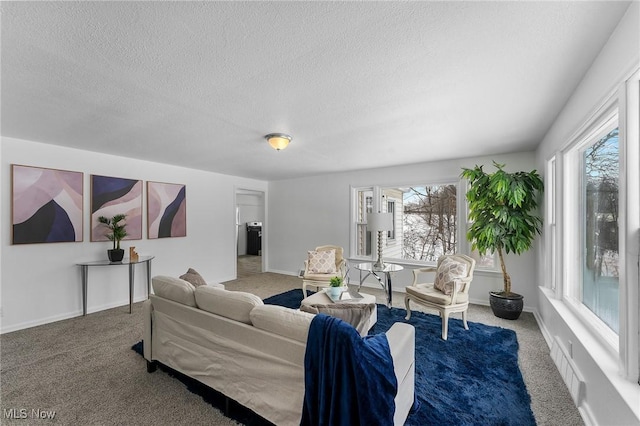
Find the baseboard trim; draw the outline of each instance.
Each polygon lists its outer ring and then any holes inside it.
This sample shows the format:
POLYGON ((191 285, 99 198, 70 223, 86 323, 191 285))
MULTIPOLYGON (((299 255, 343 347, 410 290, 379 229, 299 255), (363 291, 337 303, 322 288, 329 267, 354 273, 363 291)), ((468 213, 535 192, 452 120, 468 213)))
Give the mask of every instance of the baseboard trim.
MULTIPOLYGON (((27 321, 1 328, 0 334, 4 334, 51 323, 60 321, 72 318, 82 316, 82 309, 73 311, 31 321, 27 321)), ((123 306, 128 306, 129 302, 128 297, 127 299, 97 306, 87 306, 87 315, 105 310, 123 306)), ((147 299, 146 295, 140 297, 134 298, 133 303, 141 302, 147 299)))
POLYGON ((551 335, 551 334, 540 316, 538 311, 536 309, 533 313, 535 319, 538 325, 542 335, 546 342, 549 348, 550 350, 551 348, 553 343, 553 339, 551 335))
POLYGON ((268 269, 263 272, 266 272, 275 273, 279 274, 293 276, 298 277, 298 272, 285 271, 281 270, 268 269))
POLYGON ((579 408, 578 406, 578 410, 582 418, 585 423, 585 426, 596 426, 597 424, 595 421, 590 409, 588 403, 584 402, 583 403, 579 408))
POLYGON ((47 324, 64 320, 68 319, 82 315, 82 310, 80 310, 52 316, 31 321, 28 321, 12 325, 6 327, 2 327, 0 334, 4 334, 25 329, 47 324))
MULTIPOLYGON (((470 297, 469 301, 471 304, 484 306, 490 306, 490 303, 488 298, 485 299, 471 298, 470 297)), ((523 312, 527 312, 531 313, 536 314, 536 308, 531 306, 525 305, 523 308, 523 312)))

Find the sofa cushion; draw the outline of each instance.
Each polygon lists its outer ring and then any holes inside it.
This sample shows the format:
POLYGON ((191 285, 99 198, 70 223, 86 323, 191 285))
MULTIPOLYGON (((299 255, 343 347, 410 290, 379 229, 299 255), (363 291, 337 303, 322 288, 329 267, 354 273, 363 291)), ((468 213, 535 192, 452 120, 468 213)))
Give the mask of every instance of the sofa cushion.
POLYGON ((250 313, 253 308, 263 304, 262 300, 256 295, 249 293, 236 291, 232 291, 210 286, 200 286, 195 289, 195 299, 198 307, 203 310, 240 322, 251 324, 250 313))
POLYGON ((439 263, 434 283, 434 287, 445 294, 450 295, 452 294, 455 280, 466 277, 468 270, 468 265, 465 263, 457 261, 454 259, 446 257, 439 263))
POLYGON ((330 250, 314 251, 308 251, 308 261, 309 263, 308 268, 309 272, 313 273, 317 273, 332 274, 337 272, 336 265, 336 253, 334 248, 330 250))
POLYGON ((196 306, 196 302, 194 294, 195 288, 192 284, 182 279, 169 276, 156 276, 152 278, 152 285, 154 293, 158 296, 167 299, 183 304, 194 307, 196 306))
POLYGON ((195 287, 196 287, 207 284, 203 277, 195 270, 193 268, 189 268, 187 272, 179 277, 181 278, 180 279, 187 281, 193 285, 195 287))
POLYGON ((280 335, 304 343, 306 342, 310 325, 315 315, 297 310, 275 305, 256 306, 250 314, 251 321, 254 327, 280 335))

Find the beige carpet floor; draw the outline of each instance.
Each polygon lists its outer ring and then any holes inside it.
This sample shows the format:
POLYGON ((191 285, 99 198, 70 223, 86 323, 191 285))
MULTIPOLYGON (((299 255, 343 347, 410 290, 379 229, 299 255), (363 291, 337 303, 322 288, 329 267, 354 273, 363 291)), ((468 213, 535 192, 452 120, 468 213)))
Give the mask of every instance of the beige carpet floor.
POLYGON ((237 278, 245 278, 262 272, 262 256, 248 255, 242 255, 237 257, 237 278))
MULTIPOLYGON (((189 391, 179 382, 160 370, 152 374, 147 373, 144 359, 129 348, 142 338, 142 303, 135 303, 132 315, 128 313, 128 305, 50 324, 0 335, 0 424, 119 425, 230 425, 236 423, 189 391), (32 417, 33 410, 55 411, 54 420, 38 420, 32 417), (10 410, 25 410, 29 418, 19 420, 6 418, 10 410)), ((469 320, 514 329, 517 333, 520 346, 519 359, 525 382, 532 398, 532 408, 539 425, 579 425, 583 423, 549 355, 549 351, 532 314, 525 313, 518 321, 506 321, 493 317, 488 307, 472 306, 469 311, 469 320)), ((291 289, 301 287, 300 278, 270 273, 253 274, 225 283, 229 290, 249 291, 263 298, 291 289)), ((367 288, 364 292, 376 295, 381 303, 383 295, 380 289, 367 288)), ((402 297, 399 293, 395 298, 394 306, 400 306, 402 297)))

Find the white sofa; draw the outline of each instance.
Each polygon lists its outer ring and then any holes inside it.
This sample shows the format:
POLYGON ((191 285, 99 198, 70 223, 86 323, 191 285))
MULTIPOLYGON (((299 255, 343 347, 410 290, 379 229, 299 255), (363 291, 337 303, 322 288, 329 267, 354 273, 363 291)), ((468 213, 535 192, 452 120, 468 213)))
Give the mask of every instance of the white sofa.
MULTIPOLYGON (((260 298, 250 293, 227 291, 223 287, 205 286, 195 287, 181 279, 165 276, 157 276, 152 279, 154 292, 144 304, 144 355, 151 373, 157 361, 201 382, 245 406, 277 425, 300 425, 305 390, 304 377, 304 360, 308 330, 314 315, 297 310, 271 305, 264 305, 260 298)), ((395 398, 394 424, 403 425, 414 400, 414 368, 415 341, 414 328, 408 324, 396 323, 386 333, 389 342, 399 389, 395 398)))

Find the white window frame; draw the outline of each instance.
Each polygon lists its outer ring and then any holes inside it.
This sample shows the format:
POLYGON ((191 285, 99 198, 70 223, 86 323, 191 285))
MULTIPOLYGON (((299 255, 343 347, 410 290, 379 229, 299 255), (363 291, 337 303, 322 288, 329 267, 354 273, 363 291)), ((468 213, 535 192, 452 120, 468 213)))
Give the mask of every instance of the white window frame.
POLYGON ((549 288, 556 292, 556 297, 560 296, 557 291, 559 287, 558 284, 558 257, 557 253, 558 243, 557 214, 556 188, 558 171, 559 154, 554 154, 547 162, 546 168, 545 185, 545 217, 544 222, 546 230, 545 235, 545 244, 546 248, 545 253, 546 257, 545 262, 545 282, 544 286, 549 288))
POLYGON ((393 229, 387 232, 387 240, 392 241, 396 240, 397 228, 397 213, 396 215, 397 204, 396 200, 387 198, 386 201, 386 213, 392 213, 392 225, 393 229), (389 205, 393 205, 393 208, 391 212, 389 210, 389 205))
MULTIPOLYGON (((582 275, 581 253, 583 244, 581 222, 576 219, 582 216, 582 206, 584 202, 582 198, 582 154, 586 148, 616 127, 620 127, 616 98, 613 98, 602 111, 569 146, 564 152, 563 183, 564 202, 563 206, 564 242, 563 258, 569 260, 564 264, 562 281, 563 285, 562 292, 563 298, 570 309, 583 320, 588 327, 596 332, 596 336, 603 342, 610 351, 617 354, 619 346, 619 336, 583 304, 581 299, 582 275)), ((620 253, 620 286, 622 286, 624 262, 621 250, 620 253)), ((620 153, 620 165, 624 164, 623 149, 620 153)), ((623 139, 619 137, 620 147, 624 144, 623 139)))
POLYGON ((621 86, 618 93, 620 112, 619 122, 621 146, 622 157, 621 162, 621 169, 620 250, 622 267, 621 272, 625 275, 620 284, 620 319, 619 342, 619 358, 623 376, 640 384, 640 293, 639 289, 640 281, 639 263, 640 259, 640 68, 621 86))
POLYGON ((556 245, 555 258, 557 274, 555 295, 570 309, 577 318, 618 362, 621 377, 640 385, 640 196, 640 68, 628 74, 628 79, 613 92, 570 139, 566 147, 555 155, 556 181, 554 201, 556 210, 556 245), (579 309, 569 295, 569 289, 576 279, 569 269, 578 261, 573 255, 576 251, 576 230, 570 226, 576 219, 571 213, 572 203, 568 197, 574 188, 570 178, 577 176, 575 161, 571 161, 570 153, 585 136, 614 111, 618 107, 618 118, 620 157, 619 195, 620 199, 619 223, 620 279, 619 285, 620 315, 618 336, 607 340, 606 333, 615 334, 587 308, 579 309), (605 335, 599 332, 603 328, 605 335))
POLYGON ((373 239, 378 237, 371 234, 371 255, 369 256, 358 255, 357 251, 358 243, 358 227, 366 224, 366 216, 363 221, 359 220, 358 215, 359 207, 357 194, 360 192, 372 191, 372 211, 376 211, 380 207, 376 205, 376 191, 374 186, 363 186, 361 187, 351 187, 350 196, 351 201, 350 242, 350 258, 365 260, 372 260, 375 255, 374 248, 378 242, 373 239))

